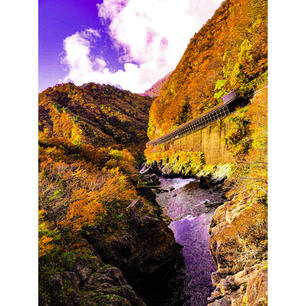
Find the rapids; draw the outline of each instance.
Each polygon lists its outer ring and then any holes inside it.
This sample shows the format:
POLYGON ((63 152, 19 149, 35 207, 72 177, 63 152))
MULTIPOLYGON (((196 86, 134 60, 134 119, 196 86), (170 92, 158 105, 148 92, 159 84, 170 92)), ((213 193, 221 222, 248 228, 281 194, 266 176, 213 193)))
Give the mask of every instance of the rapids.
POLYGON ((185 278, 183 289, 189 297, 187 301, 174 305, 187 306, 203 306, 207 305, 207 299, 213 290, 211 282, 211 273, 217 270, 210 254, 209 245, 209 227, 212 216, 216 207, 224 202, 224 198, 222 196, 222 192, 199 188, 199 180, 191 178, 186 179, 182 178, 176 178, 172 179, 166 178, 160 178, 159 192, 156 199, 160 206, 163 208, 164 214, 168 215, 172 220, 169 226, 173 232, 177 243, 183 246, 182 254, 184 258, 185 264, 184 270, 185 278))

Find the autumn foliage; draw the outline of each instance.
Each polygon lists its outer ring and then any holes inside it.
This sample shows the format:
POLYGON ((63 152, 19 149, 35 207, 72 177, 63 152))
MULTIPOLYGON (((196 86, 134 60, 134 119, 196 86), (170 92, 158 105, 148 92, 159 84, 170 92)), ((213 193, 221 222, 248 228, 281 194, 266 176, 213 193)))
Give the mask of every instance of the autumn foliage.
POLYGON ((39 128, 41 139, 57 139, 74 144, 88 144, 98 147, 106 147, 111 145, 120 148, 130 148, 134 152, 139 152, 143 149, 145 141, 147 141, 146 130, 148 119, 148 113, 152 100, 151 98, 142 96, 107 85, 103 85, 92 83, 85 84, 81 86, 77 86, 71 83, 67 83, 51 87, 39 94, 39 128))
POLYGON ((65 218, 61 225, 66 225, 71 226, 73 230, 79 230, 88 225, 93 225, 97 218, 97 216, 103 216, 112 205, 116 205, 118 203, 128 203, 137 197, 135 189, 128 183, 127 179, 118 168, 109 170, 103 169, 99 176, 95 177, 95 181, 90 180, 90 186, 85 186, 79 189, 72 189, 71 202, 65 218))
MULTIPOLYGON (((248 106, 241 108, 224 120, 226 127, 225 141, 227 150, 232 153, 234 159, 232 177, 228 182, 231 190, 227 196, 235 198, 236 204, 243 201, 248 203, 259 202, 266 204, 267 196, 267 75, 267 0, 225 0, 213 16, 191 40, 182 58, 176 68, 168 78, 158 97, 153 101, 150 111, 148 133, 149 139, 154 139, 169 132, 184 123, 212 109, 222 102, 222 97, 234 89, 238 89, 239 93, 251 102, 248 106)), ((210 165, 205 164, 205 152, 188 152, 184 154, 179 151, 172 151, 166 148, 166 144, 152 148, 148 146, 144 152, 149 163, 159 162, 171 168, 175 173, 188 174, 197 174, 201 173, 199 169, 209 169, 210 165), (199 160, 199 153, 204 154, 204 158, 199 160), (183 157, 188 153, 188 159, 183 157)))
POLYGON ((149 138, 153 139, 169 132, 188 120, 195 118, 220 103, 223 96, 234 89, 239 88, 242 94, 247 95, 267 80, 267 0, 225 0, 212 17, 191 40, 181 60, 164 85, 159 96, 154 101, 150 110, 148 133, 149 138))
POLYGON ((229 196, 235 196, 235 202, 246 202, 250 205, 254 202, 258 201, 266 205, 267 204, 268 184, 268 151, 267 144, 268 140, 267 111, 267 88, 263 87, 256 95, 252 101, 252 103, 236 114, 226 119, 228 127, 226 138, 227 145, 235 157, 236 165, 236 170, 230 180, 231 188, 229 196))
POLYGON ((126 207, 138 197, 135 187, 138 179, 138 173, 136 169, 136 160, 139 156, 147 140, 146 135, 146 126, 148 118, 148 109, 151 102, 150 98, 137 95, 106 85, 100 85, 92 83, 79 87, 69 83, 49 88, 40 94, 39 99, 39 210, 40 215, 39 230, 39 256, 43 258, 67 247, 67 241, 72 241, 73 235, 97 225, 110 228, 118 216, 123 215, 126 207))

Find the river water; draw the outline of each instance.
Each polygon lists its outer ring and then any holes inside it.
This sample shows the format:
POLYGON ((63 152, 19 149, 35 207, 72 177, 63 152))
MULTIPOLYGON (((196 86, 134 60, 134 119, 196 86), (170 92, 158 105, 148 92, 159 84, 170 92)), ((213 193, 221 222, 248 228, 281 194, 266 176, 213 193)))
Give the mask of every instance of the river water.
POLYGON ((165 214, 173 220, 169 226, 173 232, 177 243, 183 246, 182 252, 185 263, 185 272, 186 279, 184 282, 184 290, 189 297, 181 306, 203 306, 207 305, 207 299, 213 290, 211 282, 211 272, 217 271, 209 250, 209 227, 212 216, 216 207, 224 201, 221 192, 204 189, 200 189, 198 180, 191 178, 187 179, 179 178, 170 179, 166 178, 160 178, 160 191, 157 195, 156 200, 163 209, 165 214))

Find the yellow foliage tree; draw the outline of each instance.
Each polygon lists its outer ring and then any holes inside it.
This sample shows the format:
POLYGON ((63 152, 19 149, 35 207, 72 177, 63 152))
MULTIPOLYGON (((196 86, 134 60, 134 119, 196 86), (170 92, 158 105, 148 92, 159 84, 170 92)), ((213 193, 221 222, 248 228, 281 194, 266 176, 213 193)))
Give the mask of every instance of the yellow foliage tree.
POLYGON ((234 183, 229 194, 235 196, 237 201, 243 201, 247 198, 250 204, 256 201, 260 201, 265 204, 267 200, 268 184, 268 176, 267 135, 267 89, 263 88, 259 94, 254 98, 251 105, 247 109, 244 115, 244 119, 248 122, 247 133, 242 133, 243 137, 234 145, 232 147, 237 150, 241 145, 238 143, 248 143, 248 150, 240 150, 236 151, 236 157, 237 169, 234 175, 231 179, 234 183))

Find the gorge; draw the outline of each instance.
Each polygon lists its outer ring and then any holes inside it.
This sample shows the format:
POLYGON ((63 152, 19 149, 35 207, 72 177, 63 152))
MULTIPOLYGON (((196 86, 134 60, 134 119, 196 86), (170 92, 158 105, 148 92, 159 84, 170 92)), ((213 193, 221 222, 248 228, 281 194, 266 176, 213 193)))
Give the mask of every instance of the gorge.
POLYGON ((220 191, 205 190, 199 188, 199 180, 191 179, 173 178, 175 179, 161 179, 160 188, 166 191, 157 194, 157 201, 165 210, 172 220, 169 226, 174 233, 176 242, 183 246, 182 254, 184 255, 186 279, 184 289, 190 298, 189 302, 182 305, 191 305, 196 306, 205 304, 213 289, 211 282, 211 273, 216 270, 215 264, 210 254, 209 245, 209 226, 214 211, 217 206, 222 204, 224 200, 224 195, 220 194, 220 191))
POLYGON ((145 94, 140 95, 108 85, 89 83, 78 86, 72 83, 58 84, 39 93, 39 306, 267 306, 267 300, 267 96, 267 3, 263 0, 225 0, 213 16, 191 40, 182 58, 175 69, 145 94), (235 90, 244 102, 225 116, 182 136, 154 146, 147 145, 222 106, 222 97, 235 90))

